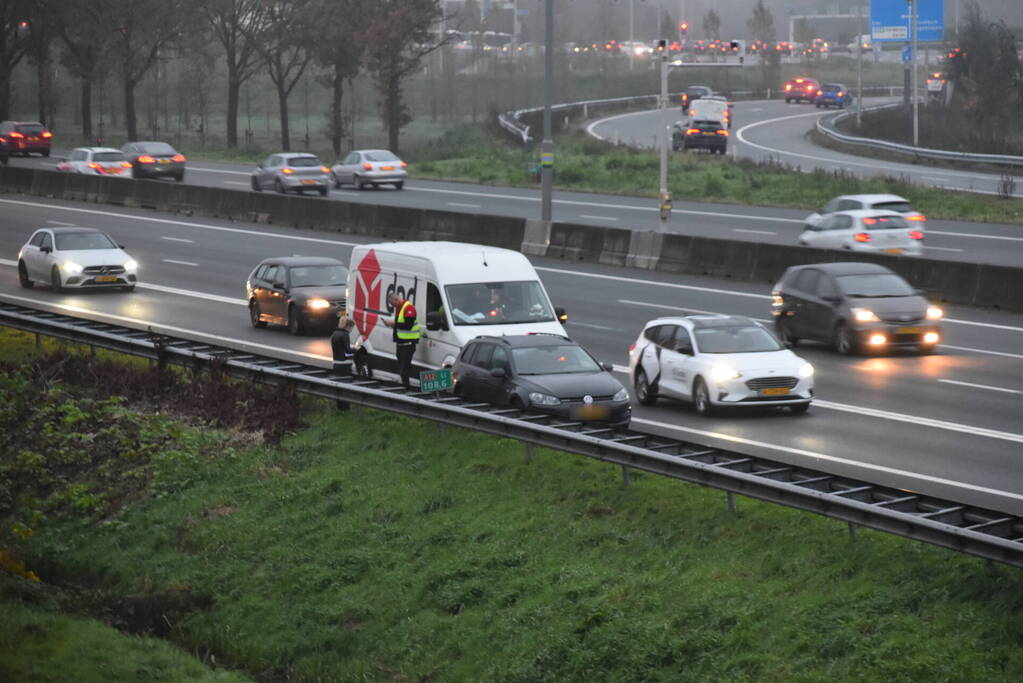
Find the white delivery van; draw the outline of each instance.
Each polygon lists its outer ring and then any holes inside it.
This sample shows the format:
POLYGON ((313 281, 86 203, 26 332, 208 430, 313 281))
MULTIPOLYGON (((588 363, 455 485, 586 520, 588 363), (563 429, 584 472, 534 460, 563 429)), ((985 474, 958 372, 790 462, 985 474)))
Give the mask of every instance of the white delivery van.
POLYGON ((416 309, 422 336, 413 359, 413 372, 453 365, 464 344, 479 335, 516 335, 530 333, 566 334, 561 321, 567 318, 562 310, 554 308, 533 266, 521 253, 496 247, 443 241, 422 241, 360 245, 353 249, 348 279, 347 314, 353 317, 358 334, 354 338, 357 363, 372 370, 397 371, 396 355, 392 332, 380 319, 394 316, 387 299, 392 292, 410 300, 416 309))
POLYGON ((699 121, 715 121, 723 124, 728 128, 732 128, 732 118, 731 114, 732 104, 723 97, 717 96, 705 96, 692 102, 688 112, 690 126, 699 121))

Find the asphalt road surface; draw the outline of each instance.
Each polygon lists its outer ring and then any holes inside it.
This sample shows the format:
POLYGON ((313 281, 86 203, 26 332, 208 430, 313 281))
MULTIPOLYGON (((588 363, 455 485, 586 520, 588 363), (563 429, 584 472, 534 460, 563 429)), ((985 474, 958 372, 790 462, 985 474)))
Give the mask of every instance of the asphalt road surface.
MULTIPOLYGON (((1023 515, 1023 315, 953 307, 948 308, 944 342, 936 355, 846 358, 818 345, 801 345, 796 352, 816 365, 818 400, 804 417, 763 409, 700 419, 683 404, 664 401, 651 408, 636 406, 635 427, 812 467, 1023 515)), ((291 337, 282 329, 252 329, 248 322, 243 281, 256 263, 269 256, 298 253, 334 256, 347 262, 352 246, 362 238, 212 219, 186 219, 170 214, 6 195, 0 199, 0 300, 41 306, 69 314, 141 327, 152 325, 158 331, 329 365, 327 337, 291 337), (57 295, 44 288, 19 288, 14 258, 32 230, 43 225, 84 225, 106 229, 140 262, 140 283, 136 292, 74 292, 57 295)), ((555 304, 569 309, 567 332, 602 360, 614 363, 624 382, 628 348, 644 322, 660 315, 707 311, 769 318, 769 286, 540 259, 533 259, 555 304)))

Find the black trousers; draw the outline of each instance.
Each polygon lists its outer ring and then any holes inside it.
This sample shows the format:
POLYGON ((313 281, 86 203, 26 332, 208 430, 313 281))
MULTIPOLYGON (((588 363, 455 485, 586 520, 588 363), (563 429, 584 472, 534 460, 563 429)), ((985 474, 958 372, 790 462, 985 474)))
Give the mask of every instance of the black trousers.
POLYGON ((412 369, 412 361, 416 347, 416 343, 408 343, 398 342, 396 345, 396 352, 398 367, 398 374, 400 375, 402 384, 407 388, 411 388, 410 377, 412 369))

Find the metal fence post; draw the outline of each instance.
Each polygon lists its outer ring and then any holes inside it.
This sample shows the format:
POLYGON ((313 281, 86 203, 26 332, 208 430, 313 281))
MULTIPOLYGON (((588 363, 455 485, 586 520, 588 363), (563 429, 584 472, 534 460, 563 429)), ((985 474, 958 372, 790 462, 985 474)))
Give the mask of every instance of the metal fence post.
POLYGON ((524 453, 526 458, 529 462, 533 462, 534 458, 534 444, 526 442, 524 445, 524 453))
POLYGON ((734 513, 736 509, 734 497, 734 493, 730 491, 727 491, 727 505, 729 512, 734 513))
POLYGON ((622 465, 621 467, 624 486, 629 486, 631 482, 629 470, 626 466, 622 465))
POLYGON ((852 522, 848 522, 848 527, 849 535, 852 540, 856 540, 858 536, 858 525, 852 522))

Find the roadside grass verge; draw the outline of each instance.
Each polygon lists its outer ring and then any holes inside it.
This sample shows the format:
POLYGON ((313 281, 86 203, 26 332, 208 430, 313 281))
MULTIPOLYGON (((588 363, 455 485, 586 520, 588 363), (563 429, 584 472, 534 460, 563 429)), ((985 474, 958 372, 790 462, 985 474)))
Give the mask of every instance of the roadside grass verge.
MULTIPOLYGON (((769 680, 1019 680, 1023 675, 1023 573, 933 547, 865 530, 853 541, 842 523, 739 497, 737 512, 729 513, 722 492, 634 472, 631 486, 623 488, 617 467, 541 448, 529 462, 519 443, 374 411, 338 411, 332 401, 301 400, 305 428, 287 433, 281 442, 238 447, 191 427, 195 444, 211 438, 217 447, 196 448, 184 469, 153 457, 153 483, 112 512, 81 511, 70 505, 51 509, 29 537, 9 541, 28 567, 70 596, 59 604, 69 612, 105 604, 113 624, 138 614, 167 615, 157 633, 183 649, 268 680, 769 680)), ((53 438, 82 431, 74 424, 53 420, 53 438)), ((8 332, 0 329, 0 360, 6 356, 8 332)), ((812 430, 812 417, 797 422, 812 430)), ((77 403, 69 383, 67 402, 77 403)))
MULTIPOLYGON (((669 157, 669 188, 675 199, 816 210, 837 195, 864 193, 894 193, 905 197, 927 216, 940 219, 1023 224, 1023 205, 1017 200, 1004 200, 994 196, 951 191, 918 185, 896 177, 861 178, 846 172, 804 171, 779 163, 715 157, 708 154, 672 152, 669 157)), ((659 154, 612 145, 577 132, 561 136, 555 140, 555 188, 566 190, 656 198, 659 181, 659 154)), ((523 187, 538 187, 533 170, 538 160, 537 153, 506 144, 497 134, 482 129, 462 128, 439 138, 435 150, 424 160, 410 165, 410 171, 417 177, 523 187)))

